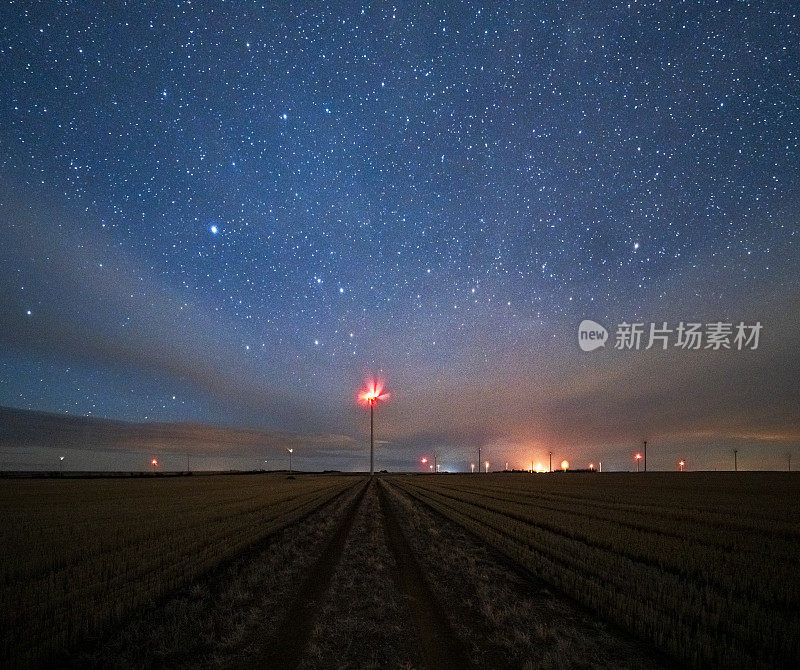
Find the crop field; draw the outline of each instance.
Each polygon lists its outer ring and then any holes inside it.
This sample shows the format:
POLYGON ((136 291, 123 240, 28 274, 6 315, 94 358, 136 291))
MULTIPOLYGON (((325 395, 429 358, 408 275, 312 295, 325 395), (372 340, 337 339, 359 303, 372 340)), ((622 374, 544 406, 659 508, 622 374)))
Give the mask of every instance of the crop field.
POLYGON ((800 658, 800 477, 790 473, 506 474, 484 475, 296 475, 229 475, 127 479, 4 480, 0 489, 1 662, 3 667, 26 667, 529 668, 793 667, 800 658))
POLYGON ((304 516, 354 483, 351 477, 305 477, 295 481, 265 476, 203 476, 182 478, 75 480, 4 480, 0 489, 0 586, 0 658, 24 664, 37 662, 118 621, 133 610, 194 579, 256 541, 304 516))
POLYGON ((791 666, 800 660, 800 579, 798 573, 800 550, 800 481, 796 477, 754 473, 616 475, 586 474, 540 477, 522 475, 430 477, 397 480, 405 491, 469 530, 589 608, 650 641, 677 660, 694 667, 756 667, 760 665, 791 666))

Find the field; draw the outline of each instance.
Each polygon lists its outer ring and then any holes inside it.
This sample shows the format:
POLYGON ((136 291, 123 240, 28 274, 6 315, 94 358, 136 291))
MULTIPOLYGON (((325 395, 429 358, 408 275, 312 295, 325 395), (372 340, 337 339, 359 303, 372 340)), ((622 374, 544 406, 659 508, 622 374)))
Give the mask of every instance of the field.
POLYGON ((294 482, 281 478, 259 478, 241 476, 81 480, 3 480, 0 495, 0 544, 4 549, 0 561, 0 642, 3 659, 24 663, 45 659, 120 620, 129 612, 156 599, 199 576, 264 537, 297 520, 353 484, 353 479, 344 477, 303 478, 294 482))
POLYGON ((3 480, 0 489, 0 645, 2 667, 162 667, 394 668, 723 667, 791 667, 800 660, 800 477, 790 473, 506 474, 485 475, 383 475, 372 479, 358 475, 230 475, 128 479, 3 480))
POLYGON ((800 658, 800 578, 797 573, 800 544, 800 507, 797 502, 798 479, 774 474, 699 474, 650 473, 646 477, 625 475, 564 475, 533 479, 524 475, 489 477, 460 476, 399 480, 402 489, 487 541, 582 604, 648 640, 680 662, 697 667, 756 667, 760 664, 782 666, 796 664, 800 658))

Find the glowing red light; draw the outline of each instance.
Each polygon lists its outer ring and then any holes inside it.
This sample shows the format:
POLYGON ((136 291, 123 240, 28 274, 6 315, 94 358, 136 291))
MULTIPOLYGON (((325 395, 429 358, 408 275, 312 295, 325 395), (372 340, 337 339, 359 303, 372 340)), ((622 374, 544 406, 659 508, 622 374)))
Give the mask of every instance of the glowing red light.
POLYGON ((367 389, 359 393, 359 399, 364 403, 368 405, 374 405, 379 401, 388 399, 389 393, 384 390, 382 383, 374 381, 368 382, 367 389))
POLYGON ((642 458, 641 454, 639 453, 638 452, 635 456, 636 459, 639 460, 642 458))
POLYGON ((428 462, 428 459, 424 457, 421 459, 421 463, 425 464, 426 463, 428 462))
POLYGON ((151 463, 152 463, 153 466, 157 466, 157 459, 152 459, 151 463))

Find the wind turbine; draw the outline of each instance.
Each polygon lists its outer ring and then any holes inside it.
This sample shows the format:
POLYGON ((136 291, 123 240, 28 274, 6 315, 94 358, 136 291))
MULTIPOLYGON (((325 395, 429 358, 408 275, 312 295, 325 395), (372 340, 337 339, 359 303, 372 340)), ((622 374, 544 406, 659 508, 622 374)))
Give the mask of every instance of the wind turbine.
POLYGON ((374 476, 374 408, 377 403, 382 400, 387 400, 389 396, 388 392, 384 390, 380 382, 373 381, 368 383, 368 388, 360 393, 360 397, 361 401, 369 405, 370 409, 370 476, 374 476))

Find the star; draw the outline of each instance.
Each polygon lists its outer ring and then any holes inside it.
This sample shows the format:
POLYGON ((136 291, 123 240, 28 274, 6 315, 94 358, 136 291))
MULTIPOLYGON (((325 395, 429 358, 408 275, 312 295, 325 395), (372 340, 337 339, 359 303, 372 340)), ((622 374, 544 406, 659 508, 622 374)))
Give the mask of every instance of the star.
MULTIPOLYGON (((800 43, 800 30, 791 3, 777 3, 765 14, 749 3, 709 3, 707 8, 625 5, 635 35, 612 13, 588 13, 579 29, 559 19, 558 2, 544 0, 487 12, 449 1, 412 17, 335 3, 298 12, 236 2, 221 13, 195 2, 142 19, 133 5, 92 3, 78 11, 67 3, 54 22, 35 12, 10 12, 3 28, 5 128, 0 167, 20 184, 20 212, 47 194, 46 210, 76 212, 47 228, 48 214, 15 221, 14 242, 4 235, 0 257, 13 260, 2 310, 70 334, 58 350, 26 333, 17 336, 29 348, 4 358, 0 403, 142 421, 190 371, 210 388, 236 391, 214 399, 216 421, 302 432, 315 422, 289 410, 294 422, 251 413, 255 403, 240 402, 255 388, 274 398, 295 398, 295 385, 315 391, 314 403, 327 418, 347 394, 346 380, 382 369, 408 386, 409 425, 395 428, 398 439, 432 432, 412 403, 454 386, 454 414, 487 389, 502 389, 509 375, 546 396, 559 372, 559 392, 574 391, 575 345, 561 336, 584 318, 662 321, 680 296, 690 316, 715 321, 736 295, 754 296, 741 307, 794 314, 794 291, 777 298, 771 288, 800 274, 798 210, 800 123, 794 92, 799 68, 790 46, 800 43), (119 40, 103 40, 99 27, 113 27, 119 40), (63 374, 75 357, 93 363, 63 374), (64 247, 57 253, 44 241, 52 238, 64 247), (310 342, 320 352, 302 359, 310 342)), ((543 432, 570 443, 564 426, 534 426, 534 412, 505 421, 487 408, 485 430, 501 443, 543 432)), ((164 421, 203 419, 208 399, 196 388, 160 412, 164 421)), ((781 431, 764 415, 747 417, 767 435, 781 431)), ((774 396, 761 368, 751 378, 774 396)), ((347 433, 353 426, 333 422, 327 428, 347 433)))

